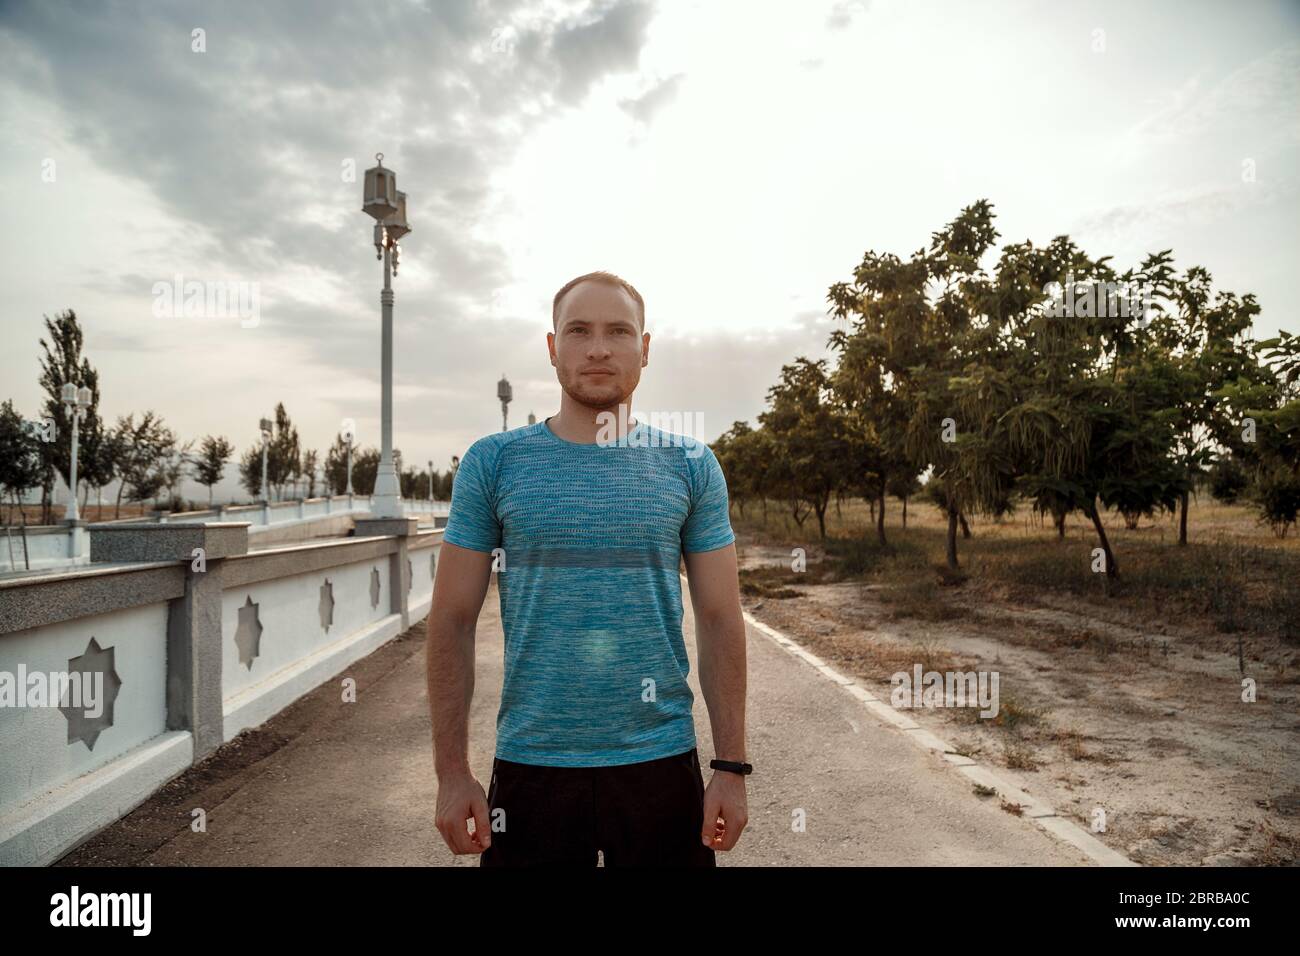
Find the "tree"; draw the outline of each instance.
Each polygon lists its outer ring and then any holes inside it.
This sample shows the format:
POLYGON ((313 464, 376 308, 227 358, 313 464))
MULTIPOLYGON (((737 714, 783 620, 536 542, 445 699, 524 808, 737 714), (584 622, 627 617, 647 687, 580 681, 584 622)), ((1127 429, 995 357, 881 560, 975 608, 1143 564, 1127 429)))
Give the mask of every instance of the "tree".
POLYGON ((123 497, 132 502, 141 502, 156 498, 167 485, 169 464, 176 451, 176 436, 153 411, 145 411, 137 424, 134 413, 118 418, 114 432, 113 445, 117 452, 116 469, 121 479, 115 507, 115 517, 120 517, 120 505, 123 497))
MULTIPOLYGON (((8 523, 12 525, 12 512, 14 504, 21 507, 23 497, 28 490, 39 486, 41 482, 41 464, 37 438, 31 433, 9 399, 0 406, 0 499, 7 492, 11 499, 8 523)), ((27 523, 24 512, 23 523, 27 523)))
MULTIPOLYGON (((70 309, 54 318, 43 318, 50 341, 42 337, 39 341, 42 350, 40 384, 46 395, 43 411, 45 416, 54 420, 56 439, 46 450, 53 468, 69 487, 69 493, 76 496, 78 489, 71 487, 71 446, 72 424, 68 407, 62 402, 62 388, 67 383, 90 388, 91 403, 78 427, 78 484, 85 477, 93 483, 102 480, 104 461, 102 447, 106 440, 99 409, 98 373, 82 355, 83 333, 74 311, 70 309)), ((46 485, 45 498, 48 503, 51 482, 46 485)))
POLYGON ((209 435, 202 439, 197 456, 193 459, 193 476, 198 483, 207 487, 209 491, 209 508, 212 504, 213 486, 222 479, 226 463, 236 450, 233 445, 226 437, 209 435))
POLYGON ((353 454, 353 484, 354 492, 359 495, 369 495, 373 494, 381 454, 379 450, 372 447, 359 452, 354 447, 353 454))
POLYGON ((316 473, 319 465, 318 454, 314 449, 303 452, 300 470, 305 478, 307 486, 306 497, 311 498, 315 497, 317 475, 316 473))
POLYGON ((814 362, 801 356, 792 364, 783 366, 779 383, 768 389, 769 409, 758 416, 774 447, 775 453, 771 475, 780 495, 789 502, 793 516, 801 528, 810 510, 817 515, 820 537, 825 540, 825 515, 832 493, 843 483, 848 449, 847 425, 841 412, 833 404, 824 358, 814 362))
POLYGON ((274 491, 277 499, 283 499, 285 486, 301 475, 301 453, 298 433, 296 428, 292 423, 283 403, 278 403, 275 410, 272 438, 268 446, 267 467, 267 481, 274 491))
POLYGON ((1300 516, 1300 336, 1281 331, 1280 336, 1258 343, 1266 365, 1267 378, 1241 377, 1224 390, 1224 397, 1240 416, 1221 436, 1243 460, 1253 477, 1251 495, 1261 520, 1268 523, 1278 537, 1284 537, 1300 516))

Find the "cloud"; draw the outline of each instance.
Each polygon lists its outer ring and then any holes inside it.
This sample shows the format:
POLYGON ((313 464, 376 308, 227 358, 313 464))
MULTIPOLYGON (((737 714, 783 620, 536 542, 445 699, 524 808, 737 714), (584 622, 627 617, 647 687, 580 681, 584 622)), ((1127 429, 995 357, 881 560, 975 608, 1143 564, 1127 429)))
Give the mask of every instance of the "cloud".
POLYGON ((869 3, 865 0, 837 0, 827 16, 826 25, 827 29, 834 31, 842 30, 848 28, 856 17, 866 13, 869 9, 869 3))
POLYGON ((684 75, 680 73, 663 80, 638 97, 621 100, 618 104, 634 119, 642 123, 647 123, 661 110, 677 97, 684 75))

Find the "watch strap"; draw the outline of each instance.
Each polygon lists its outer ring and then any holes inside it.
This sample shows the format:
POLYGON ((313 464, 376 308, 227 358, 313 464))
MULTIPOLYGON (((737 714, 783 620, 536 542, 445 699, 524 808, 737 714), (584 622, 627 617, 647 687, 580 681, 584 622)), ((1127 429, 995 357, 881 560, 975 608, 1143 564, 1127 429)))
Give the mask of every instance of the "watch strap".
POLYGON ((753 771, 752 763, 744 762, 739 762, 722 760, 715 758, 710 760, 709 766, 713 769, 723 770, 744 775, 750 775, 753 771))

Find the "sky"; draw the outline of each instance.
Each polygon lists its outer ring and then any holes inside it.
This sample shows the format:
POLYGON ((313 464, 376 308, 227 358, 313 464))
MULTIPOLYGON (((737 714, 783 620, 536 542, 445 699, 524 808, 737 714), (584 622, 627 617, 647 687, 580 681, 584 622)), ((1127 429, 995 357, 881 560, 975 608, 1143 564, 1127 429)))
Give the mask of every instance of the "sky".
MULTIPOLYGON (((907 256, 973 201, 991 201, 1002 243, 1071 235, 1091 256, 1110 254, 1121 271, 1150 252, 1172 248, 1177 267, 1205 266, 1221 289, 1255 294, 1262 306, 1257 335, 1300 330, 1289 287, 1300 257, 1300 3, 1097 3, 817 0, 498 2, 75 3, 0 1, 0 396, 35 418, 43 317, 74 309, 85 331, 85 354, 99 371, 104 419, 152 408, 186 440, 225 434, 241 451, 258 441, 258 421, 283 401, 307 448, 326 449, 349 418, 361 445, 379 445, 381 271, 362 201, 362 174, 380 151, 407 195, 410 222, 395 286, 394 432, 407 466, 432 460, 438 470, 502 421, 495 385, 503 373, 513 384, 510 427, 557 412, 560 392, 545 349, 553 295, 569 278, 601 268, 622 275, 643 294, 652 353, 632 406, 647 413, 682 413, 692 435, 710 442, 737 420, 754 421, 783 365, 801 355, 830 358, 827 292, 871 250, 907 256), (257 290, 256 316, 166 314, 155 291, 179 281, 257 290)), ((239 495, 232 466, 217 496, 239 495)))

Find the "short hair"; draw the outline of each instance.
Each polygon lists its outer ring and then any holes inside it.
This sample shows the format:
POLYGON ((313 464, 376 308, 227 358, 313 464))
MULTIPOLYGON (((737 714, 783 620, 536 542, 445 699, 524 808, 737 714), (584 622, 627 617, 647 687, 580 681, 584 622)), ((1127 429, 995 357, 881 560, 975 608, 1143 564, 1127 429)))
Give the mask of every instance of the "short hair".
POLYGON ((621 288, 638 304, 638 316, 643 333, 645 328, 645 311, 644 300, 640 294, 630 283, 618 276, 606 271, 596 271, 575 278, 566 283, 556 294, 553 301, 553 328, 558 328, 558 311, 562 299, 569 291, 580 283, 586 281, 594 281, 621 288))

